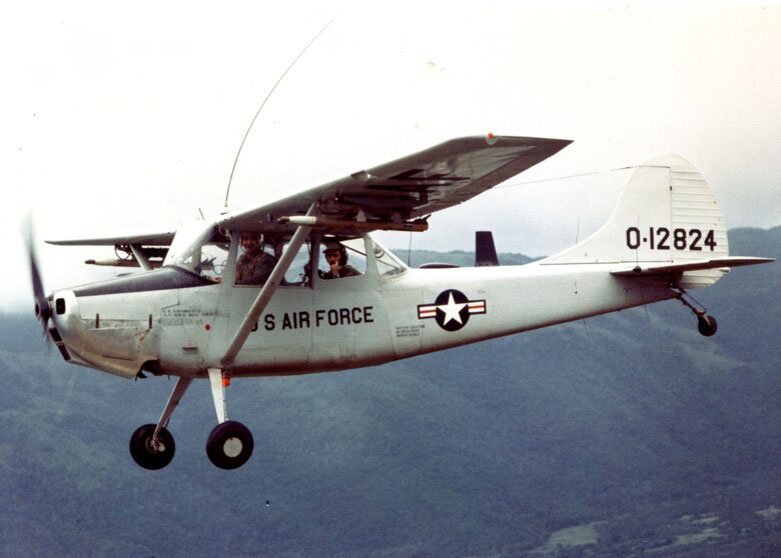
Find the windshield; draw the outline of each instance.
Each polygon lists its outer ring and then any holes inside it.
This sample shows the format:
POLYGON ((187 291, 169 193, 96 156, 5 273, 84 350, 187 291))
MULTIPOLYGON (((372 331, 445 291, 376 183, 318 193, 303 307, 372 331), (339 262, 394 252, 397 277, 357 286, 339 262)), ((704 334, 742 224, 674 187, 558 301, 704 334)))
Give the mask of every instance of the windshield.
POLYGON ((202 222, 196 222, 183 227, 176 234, 167 258, 166 263, 179 266, 206 278, 217 281, 221 278, 227 257, 230 240, 218 230, 215 225, 202 222))

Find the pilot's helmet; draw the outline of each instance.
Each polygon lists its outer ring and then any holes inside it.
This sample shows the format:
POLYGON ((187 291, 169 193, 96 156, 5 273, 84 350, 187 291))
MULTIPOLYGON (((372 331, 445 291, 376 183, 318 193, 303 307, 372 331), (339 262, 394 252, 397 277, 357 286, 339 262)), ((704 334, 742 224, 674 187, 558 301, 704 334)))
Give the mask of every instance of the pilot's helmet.
POLYGON ((343 251, 343 247, 340 243, 336 242, 328 242, 325 244, 325 248, 323 252, 325 255, 329 252, 335 252, 340 253, 343 251))
POLYGON ((343 266, 346 265, 348 259, 347 252, 345 248, 341 243, 332 241, 325 244, 325 248, 323 252, 324 255, 335 254, 339 254, 339 265, 343 266))

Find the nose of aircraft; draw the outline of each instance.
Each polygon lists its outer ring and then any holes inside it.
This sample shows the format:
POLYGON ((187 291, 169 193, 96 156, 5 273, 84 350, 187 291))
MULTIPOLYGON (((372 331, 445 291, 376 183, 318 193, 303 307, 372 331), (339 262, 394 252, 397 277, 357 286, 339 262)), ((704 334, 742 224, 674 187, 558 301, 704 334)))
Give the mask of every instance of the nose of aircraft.
POLYGON ((70 330, 78 329, 78 325, 75 314, 76 310, 76 297, 72 291, 60 291, 52 294, 47 301, 50 317, 48 321, 48 334, 66 361, 72 361, 73 357, 68 350, 65 342, 74 332, 70 330))

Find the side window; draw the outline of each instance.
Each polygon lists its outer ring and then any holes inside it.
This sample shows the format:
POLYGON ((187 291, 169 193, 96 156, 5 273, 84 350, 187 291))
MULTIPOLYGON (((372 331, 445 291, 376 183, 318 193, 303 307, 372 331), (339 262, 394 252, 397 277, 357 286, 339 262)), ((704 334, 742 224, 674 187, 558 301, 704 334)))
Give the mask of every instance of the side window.
POLYGON ((248 285, 259 286, 264 284, 273 270, 276 260, 268 251, 262 233, 244 231, 240 233, 234 278, 234 285, 248 285))
MULTIPOLYGON (((281 286, 296 286, 305 287, 311 285, 311 244, 306 241, 301 247, 286 272, 281 286)), ((279 253, 280 257, 287 245, 280 248, 279 253)))
POLYGON ((320 278, 328 280, 359 276, 366 272, 366 260, 365 243, 362 238, 346 239, 338 239, 334 237, 324 237, 320 245, 321 253, 319 257, 318 274, 320 278))
POLYGON ((403 263, 394 255, 379 244, 378 244, 376 240, 372 239, 374 246, 374 254, 377 265, 379 275, 384 276, 388 276, 397 275, 404 272, 408 267, 403 263))

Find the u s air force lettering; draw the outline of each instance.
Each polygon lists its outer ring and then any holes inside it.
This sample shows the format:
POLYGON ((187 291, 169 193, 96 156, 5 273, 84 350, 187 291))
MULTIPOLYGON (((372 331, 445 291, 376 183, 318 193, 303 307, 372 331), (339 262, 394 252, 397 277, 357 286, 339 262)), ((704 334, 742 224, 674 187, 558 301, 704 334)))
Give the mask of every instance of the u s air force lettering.
MULTIPOLYGON (((312 312, 307 311, 287 312, 280 316, 271 313, 263 315, 262 326, 266 331, 272 331, 278 328, 282 330, 341 326, 370 324, 374 322, 373 306, 359 306, 359 307, 319 309, 312 312)), ((255 331, 259 328, 257 323, 252 330, 255 331)))

